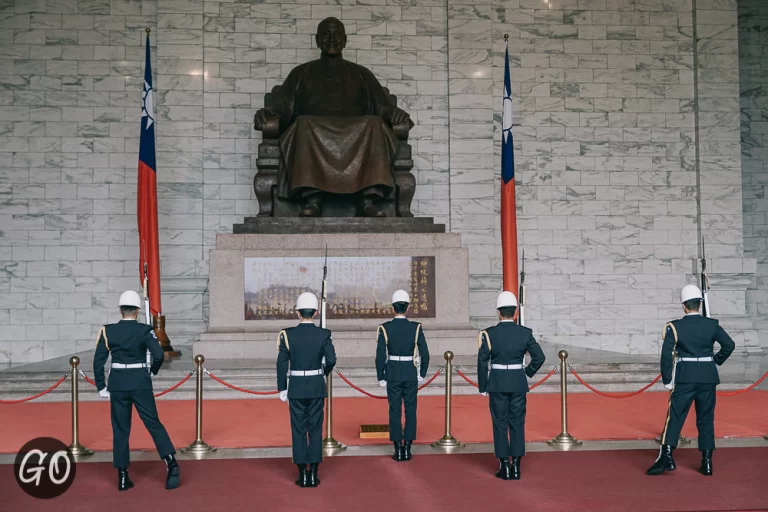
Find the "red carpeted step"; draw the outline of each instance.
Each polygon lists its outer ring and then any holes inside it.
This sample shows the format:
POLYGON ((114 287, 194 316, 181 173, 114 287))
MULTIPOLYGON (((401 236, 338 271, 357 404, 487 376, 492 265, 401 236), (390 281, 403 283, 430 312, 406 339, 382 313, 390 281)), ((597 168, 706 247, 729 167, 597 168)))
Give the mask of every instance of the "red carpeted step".
POLYGON ((182 487, 174 492, 164 490, 164 466, 161 461, 136 463, 131 466, 131 475, 137 487, 125 493, 116 491, 116 476, 110 464, 78 464, 76 481, 65 494, 49 502, 34 500, 21 491, 8 471, 11 466, 0 468, 5 474, 0 480, 0 510, 18 512, 49 510, 161 512, 191 510, 218 512, 255 511, 372 512, 387 511, 408 512, 500 510, 549 511, 605 511, 616 512, 693 511, 704 512, 764 509, 768 504, 768 489, 762 469, 768 459, 768 448, 733 448, 716 451, 714 459, 715 475, 709 478, 698 474, 699 453, 695 450, 679 450, 676 455, 679 470, 657 477, 646 476, 645 471, 655 458, 656 451, 547 452, 532 453, 523 459, 523 478, 519 481, 502 481, 492 477, 497 464, 491 455, 418 455, 409 463, 397 463, 386 457, 342 457, 327 459, 320 469, 321 485, 315 489, 299 489, 293 484, 295 468, 288 459, 255 459, 182 461, 182 487))
MULTIPOLYGON (((573 394, 569 396, 569 430, 575 437, 585 440, 608 439, 653 439, 661 433, 666 412, 668 393, 647 392, 632 398, 613 399, 591 394, 573 394)), ((204 406, 204 438, 210 445, 233 448, 290 446, 290 435, 288 406, 280 400, 207 400, 204 406)), ((68 403, 27 403, 0 406, 0 453, 14 453, 30 439, 43 436, 52 436, 69 442, 71 438, 70 407, 68 403)), ((768 432, 768 391, 754 391, 731 397, 719 397, 715 418, 717 437, 761 437, 768 432)), ((359 440, 360 424, 387 423, 387 401, 362 398, 339 398, 334 401, 334 438, 348 445, 381 444, 383 440, 359 440)), ((453 435, 463 442, 491 442, 492 436, 487 397, 461 395, 453 398, 453 435)), ((560 432, 559 394, 530 394, 528 403, 526 440, 544 442, 560 432)), ((108 402, 85 402, 80 404, 80 441, 90 449, 111 450, 112 437, 108 402)), ((195 439, 195 404, 191 401, 158 400, 161 420, 165 423, 176 446, 183 448, 195 439)), ((444 434, 444 397, 424 396, 419 398, 418 423, 418 443, 430 443, 444 434)), ((131 449, 154 449, 152 441, 138 418, 134 414, 131 449)), ((682 434, 696 437, 695 414, 693 407, 682 434)))

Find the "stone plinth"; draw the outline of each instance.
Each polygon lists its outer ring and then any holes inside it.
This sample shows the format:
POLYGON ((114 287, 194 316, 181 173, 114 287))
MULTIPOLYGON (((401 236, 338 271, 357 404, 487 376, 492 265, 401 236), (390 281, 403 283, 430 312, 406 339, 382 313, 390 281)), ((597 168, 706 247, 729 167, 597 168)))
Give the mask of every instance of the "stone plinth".
MULTIPOLYGON (((434 257, 434 317, 418 319, 429 333, 432 351, 451 350, 457 353, 471 354, 476 351, 475 332, 469 324, 468 255, 458 234, 432 233, 400 234, 350 234, 218 235, 216 249, 210 251, 209 328, 194 346, 194 352, 214 358, 254 358, 274 356, 276 336, 279 330, 296 324, 298 320, 246 320, 244 311, 245 275, 245 260, 252 258, 316 258, 325 256, 327 246, 328 257, 434 257)), ((339 356, 358 356, 371 355, 377 326, 388 318, 334 319, 329 315, 328 327, 334 331, 334 339, 339 356)), ((317 277, 318 288, 323 278, 320 273, 317 277)), ((334 276, 329 274, 328 280, 332 283, 334 276)), ((296 297, 290 297, 291 306, 296 297)))
POLYGON ((243 224, 235 224, 232 231, 236 234, 329 234, 356 233, 361 234, 386 233, 390 234, 401 233, 445 233, 445 224, 435 224, 432 217, 393 217, 377 218, 355 217, 322 217, 312 218, 290 217, 246 217, 243 224))

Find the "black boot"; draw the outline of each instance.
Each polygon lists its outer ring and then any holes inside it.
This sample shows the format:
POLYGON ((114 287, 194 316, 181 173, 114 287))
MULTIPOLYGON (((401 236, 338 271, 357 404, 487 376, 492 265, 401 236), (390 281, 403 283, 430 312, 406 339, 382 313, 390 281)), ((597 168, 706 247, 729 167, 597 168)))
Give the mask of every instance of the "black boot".
POLYGON ((511 474, 511 480, 520 480, 520 469, 521 457, 519 456, 512 457, 511 474))
POLYGON ((298 477, 295 482, 297 486, 304 487, 309 487, 308 480, 308 475, 307 471, 306 464, 297 464, 298 470, 298 477))
POLYGON ((646 473, 653 476, 662 474, 664 471, 673 470, 676 468, 672 455, 673 448, 669 445, 662 445, 660 448, 660 452, 659 456, 651 467, 647 471, 646 473))
POLYGON ((403 448, 403 460, 405 461, 409 461, 412 459, 412 455, 411 450, 412 442, 410 441, 405 441, 403 448))
POLYGON ((392 458, 396 461, 403 461, 404 459, 404 452, 403 447, 400 442, 396 441, 393 441, 394 447, 394 452, 392 458))
POLYGON ((170 490, 175 489, 179 486, 180 482, 180 468, 173 454, 171 454, 163 458, 167 466, 166 489, 170 490))
POLYGON ((128 473, 126 469, 118 469, 118 491, 124 491, 133 488, 134 486, 133 482, 129 479, 128 473))
POLYGON ((712 450, 702 450, 702 461, 699 470, 700 473, 706 476, 710 476, 713 474, 712 461, 712 450))
POLYGON ((512 478, 511 470, 508 458, 499 458, 500 465, 497 471, 495 476, 504 480, 511 480, 512 478))
POLYGON ((308 487, 317 487, 320 483, 318 475, 318 468, 319 464, 317 463, 310 464, 310 468, 308 476, 308 487))

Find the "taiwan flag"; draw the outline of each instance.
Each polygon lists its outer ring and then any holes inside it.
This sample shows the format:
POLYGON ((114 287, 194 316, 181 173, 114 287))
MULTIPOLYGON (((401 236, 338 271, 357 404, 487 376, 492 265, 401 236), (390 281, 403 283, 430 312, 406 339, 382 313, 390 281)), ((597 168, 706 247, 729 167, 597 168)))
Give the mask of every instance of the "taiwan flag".
POLYGON ((507 41, 505 52, 505 65, 502 122, 501 173, 501 229, 503 276, 503 290, 518 294, 518 256, 516 210, 513 137, 512 132, 512 106, 508 49, 507 41))
POLYGON ((142 96, 141 127, 138 169, 138 184, 137 207, 140 254, 140 278, 143 287, 145 277, 149 283, 146 291, 150 302, 149 310, 153 316, 159 316, 161 312, 160 270, 158 226, 156 176, 155 133, 154 110, 149 35, 146 36, 146 54, 145 75, 142 96))

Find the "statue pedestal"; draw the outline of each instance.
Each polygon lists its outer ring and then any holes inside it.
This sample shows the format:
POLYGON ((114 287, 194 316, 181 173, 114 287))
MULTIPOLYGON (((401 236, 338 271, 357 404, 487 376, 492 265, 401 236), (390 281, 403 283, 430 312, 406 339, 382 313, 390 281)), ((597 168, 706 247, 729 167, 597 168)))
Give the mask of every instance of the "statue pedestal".
POLYGON ((345 233, 368 234, 445 233, 445 225, 434 223, 433 218, 399 217, 370 218, 360 217, 317 217, 313 218, 291 217, 246 217, 243 224, 235 224, 232 229, 235 234, 338 234, 345 233))
MULTIPOLYGON (((411 318, 423 324, 431 352, 437 355, 449 349, 460 356, 476 353, 476 331, 469 324, 468 253, 461 245, 460 234, 421 233, 276 234, 246 234, 218 235, 216 248, 210 251, 209 328, 194 345, 194 353, 210 358, 272 358, 276 356, 276 338, 279 331, 298 322, 293 307, 299 293, 310 290, 320 296, 323 260, 328 249, 328 326, 334 333, 334 342, 338 357, 375 357, 376 326, 393 317, 390 305, 391 295, 398 287, 410 290, 412 298, 411 318)), ((364 220, 381 229, 393 219, 325 219, 316 219, 332 226, 364 220)), ((290 219, 278 219, 284 230, 290 219)), ((258 218, 259 225, 266 219, 258 218)))

